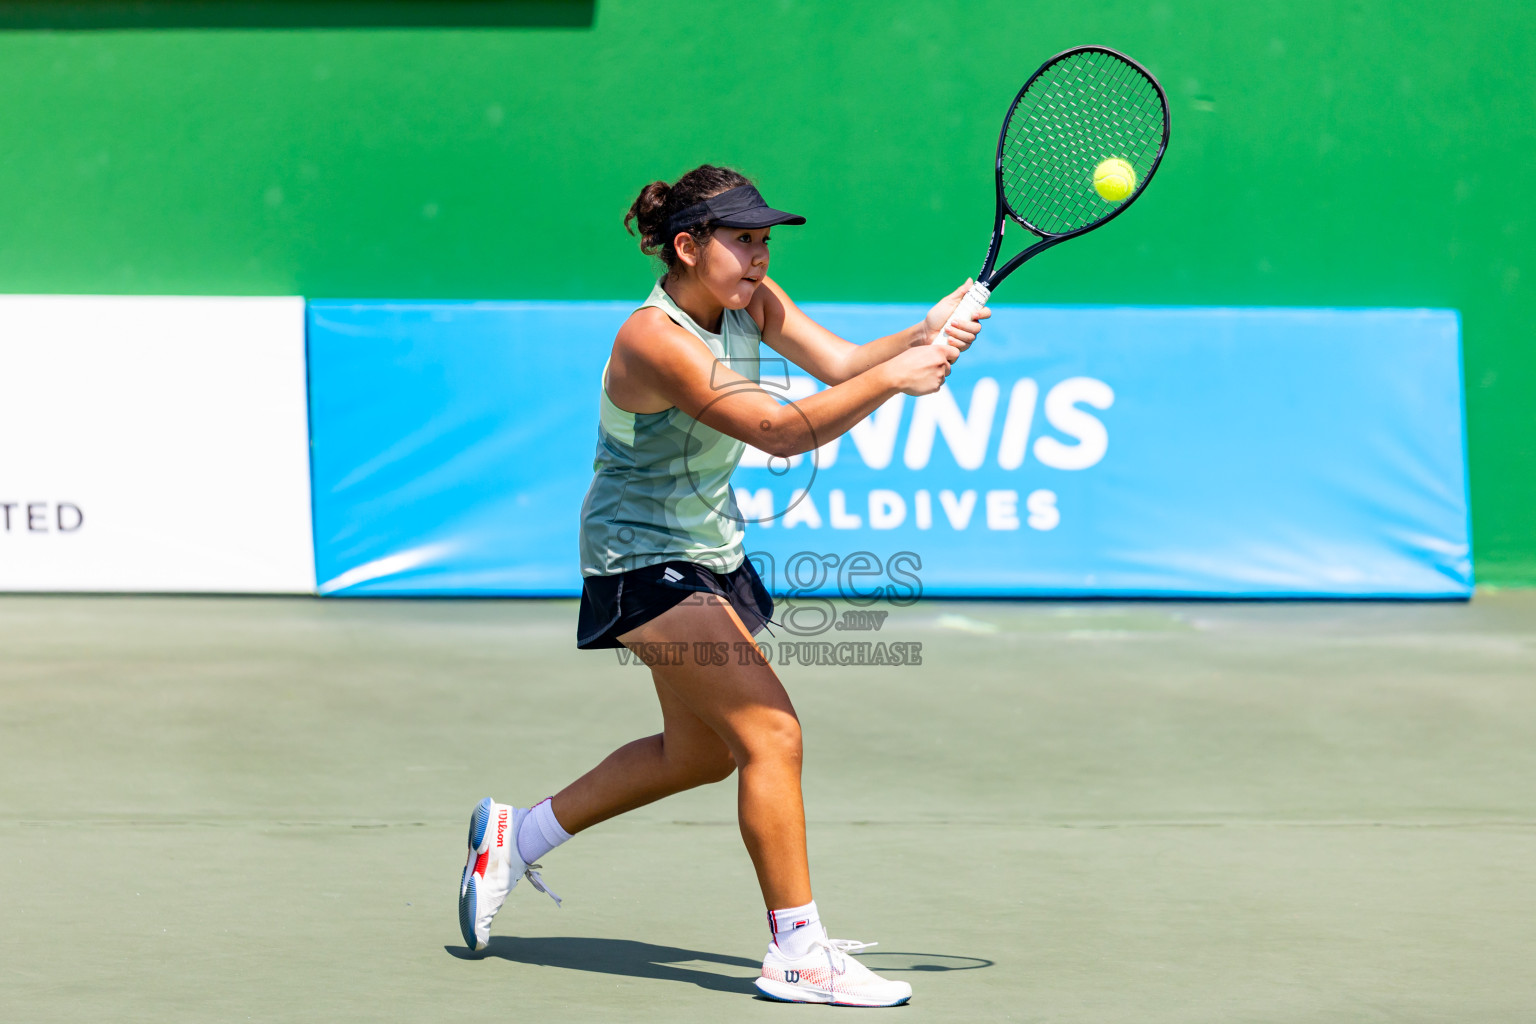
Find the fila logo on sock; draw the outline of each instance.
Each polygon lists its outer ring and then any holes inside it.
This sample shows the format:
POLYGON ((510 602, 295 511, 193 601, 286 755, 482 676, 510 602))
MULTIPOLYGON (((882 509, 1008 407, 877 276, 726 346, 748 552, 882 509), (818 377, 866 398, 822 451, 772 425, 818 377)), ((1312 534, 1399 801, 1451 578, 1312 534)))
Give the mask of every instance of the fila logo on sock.
POLYGON ((498 815, 496 847, 500 848, 505 845, 505 834, 508 822, 508 810, 503 808, 498 815))
POLYGON ((791 930, 806 926, 810 923, 808 919, 794 922, 791 926, 791 930))
POLYGON ((671 567, 666 567, 664 571, 662 579, 667 582, 677 582, 683 579, 683 576, 671 567))

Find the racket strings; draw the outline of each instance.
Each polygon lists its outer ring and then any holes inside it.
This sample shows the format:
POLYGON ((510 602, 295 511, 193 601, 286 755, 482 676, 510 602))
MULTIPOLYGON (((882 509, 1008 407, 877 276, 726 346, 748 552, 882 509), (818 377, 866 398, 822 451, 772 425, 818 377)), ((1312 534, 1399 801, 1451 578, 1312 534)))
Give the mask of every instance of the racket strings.
POLYGON ((1165 121, 1164 103, 1158 89, 1139 68, 1112 54, 1096 51, 1075 53, 1042 72, 1021 97, 1005 127, 1002 160, 1002 183, 1005 201, 1016 217, 1043 234, 1061 234, 1080 229, 1108 216, 1131 200, 1155 167, 1161 151, 1165 121), (1094 170, 1104 161, 1115 157, 1127 162, 1136 173, 1136 189, 1119 201, 1105 201, 1094 188, 1094 170))
MULTIPOLYGON (((1064 199, 1086 199, 1082 176, 1061 172, 1077 170, 1085 157, 1098 156, 1097 148, 1137 138, 1160 140, 1161 106, 1154 89, 1129 90, 1140 76, 1132 66, 1101 53, 1090 53, 1066 66, 1058 66, 1056 76, 1038 81, 1027 98, 1028 122, 1013 122, 1021 129, 1011 133, 1008 184, 1039 206, 1060 206, 1064 199), (1030 142, 1045 149, 1033 163, 1053 165, 1054 174, 1030 175, 1030 142)), ((1078 203, 1090 214, 1107 212, 1093 204, 1078 203)), ((1144 157, 1140 162, 1139 172, 1149 170, 1150 161, 1144 157)))
POLYGON ((1091 187, 1093 167, 1113 155, 1129 161, 1144 182, 1161 135, 1161 105, 1154 90, 1129 91, 1139 73, 1122 61, 1105 62, 1107 55, 1091 54, 1097 60, 1076 65, 1046 84, 1053 88, 1041 94, 1018 132, 1013 133, 1006 185, 1019 212, 1044 230, 1064 233, 1111 213, 1120 203, 1108 207, 1091 187), (1135 145, 1139 139, 1155 141, 1153 147, 1135 145))

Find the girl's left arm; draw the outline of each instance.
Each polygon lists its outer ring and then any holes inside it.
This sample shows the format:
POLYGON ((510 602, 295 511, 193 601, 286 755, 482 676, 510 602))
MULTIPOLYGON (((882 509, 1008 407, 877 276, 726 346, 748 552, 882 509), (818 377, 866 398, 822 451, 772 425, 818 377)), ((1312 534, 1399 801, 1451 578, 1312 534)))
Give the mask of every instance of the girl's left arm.
MULTIPOLYGON (((914 346, 928 344, 938 333, 971 284, 968 280, 933 307, 923 321, 894 334, 863 344, 849 343, 809 318, 771 278, 764 278, 747 309, 759 323, 766 344, 828 386, 840 384, 914 346)), ((948 332, 948 343, 964 352, 981 329, 979 321, 990 317, 990 311, 982 309, 975 320, 955 323, 948 332)))

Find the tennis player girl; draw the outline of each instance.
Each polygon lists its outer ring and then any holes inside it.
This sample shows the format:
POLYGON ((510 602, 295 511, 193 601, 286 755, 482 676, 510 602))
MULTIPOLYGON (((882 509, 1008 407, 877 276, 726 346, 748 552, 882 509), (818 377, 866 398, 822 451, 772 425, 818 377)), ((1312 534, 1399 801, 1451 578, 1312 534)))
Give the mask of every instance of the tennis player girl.
POLYGON ((482 800, 472 815, 459 904, 461 931, 472 949, 486 948, 492 919, 521 877, 546 893, 535 862, 577 832, 674 793, 737 775, 739 825, 765 899, 772 937, 757 986, 768 997, 786 1001, 889 1007, 910 999, 910 985, 880 978, 849 956, 865 944, 828 938, 812 897, 801 792, 801 731, 791 700, 769 664, 733 655, 771 618, 773 602, 744 552, 742 523, 729 480, 747 443, 780 458, 806 452, 844 433, 898 393, 921 395, 936 392, 988 313, 944 327, 970 281, 939 302, 920 324, 864 345, 850 344, 811 321, 768 276, 770 228, 804 223, 804 218, 772 209, 745 178, 732 170, 704 164, 672 183, 646 185, 624 219, 637 222, 643 251, 660 256, 668 271, 619 331, 603 375, 594 479, 582 509, 581 553, 584 588, 578 623, 579 648, 629 647, 650 664, 664 730, 621 747, 554 796, 526 809, 482 800), (829 386, 790 408, 756 384, 759 345, 764 343, 829 386), (728 665, 699 664, 690 655, 699 641, 726 644, 728 665), (669 649, 684 657, 651 657, 669 649))

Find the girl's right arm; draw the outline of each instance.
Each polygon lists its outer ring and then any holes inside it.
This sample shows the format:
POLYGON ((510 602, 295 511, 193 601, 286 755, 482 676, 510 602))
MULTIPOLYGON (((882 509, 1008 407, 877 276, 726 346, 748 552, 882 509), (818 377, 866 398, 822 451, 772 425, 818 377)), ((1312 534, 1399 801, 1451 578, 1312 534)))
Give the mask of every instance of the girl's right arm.
POLYGON ((609 396, 621 407, 637 413, 658 412, 674 406, 701 422, 777 457, 805 453, 848 431, 897 393, 924 395, 939 390, 960 350, 947 344, 914 346, 846 381, 785 406, 770 393, 714 358, 698 339, 655 309, 646 309, 631 317, 619 332, 609 366, 609 396))

